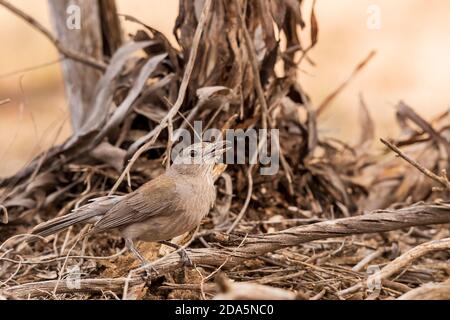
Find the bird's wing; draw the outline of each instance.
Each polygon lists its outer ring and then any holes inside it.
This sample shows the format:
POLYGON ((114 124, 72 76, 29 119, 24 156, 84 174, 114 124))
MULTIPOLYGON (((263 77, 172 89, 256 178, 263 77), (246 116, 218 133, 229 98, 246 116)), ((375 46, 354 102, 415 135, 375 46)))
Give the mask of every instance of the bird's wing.
POLYGON ((176 184, 173 178, 166 175, 162 175, 147 183, 128 195, 108 211, 94 226, 92 232, 98 232, 119 227, 124 227, 131 224, 144 221, 153 216, 163 213, 174 213, 180 209, 176 200, 176 184))

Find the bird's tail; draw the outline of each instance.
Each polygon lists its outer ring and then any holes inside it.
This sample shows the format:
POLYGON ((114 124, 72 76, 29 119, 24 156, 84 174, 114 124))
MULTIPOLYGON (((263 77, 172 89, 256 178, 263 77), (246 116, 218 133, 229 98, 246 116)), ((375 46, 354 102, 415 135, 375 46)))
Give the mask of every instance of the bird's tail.
POLYGON ((122 196, 106 196, 93 199, 92 201, 87 204, 76 209, 67 215, 55 218, 38 225, 32 230, 32 234, 44 237, 56 233, 76 224, 83 223, 95 222, 96 219, 102 216, 114 206, 117 202, 121 200, 122 196))

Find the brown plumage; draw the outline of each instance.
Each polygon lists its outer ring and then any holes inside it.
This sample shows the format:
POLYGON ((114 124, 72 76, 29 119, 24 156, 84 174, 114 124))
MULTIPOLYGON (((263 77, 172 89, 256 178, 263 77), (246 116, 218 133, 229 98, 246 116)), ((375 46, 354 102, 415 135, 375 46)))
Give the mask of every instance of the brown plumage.
POLYGON ((224 142, 210 143, 202 142, 186 147, 177 157, 172 165, 165 173, 146 183, 136 190, 125 196, 101 197, 65 216, 56 218, 35 227, 32 232, 43 237, 63 230, 74 224, 85 223, 95 223, 89 233, 101 232, 113 229, 118 229, 126 241, 127 246, 143 263, 147 262, 136 249, 133 244, 134 240, 151 241, 166 241, 192 230, 199 225, 203 217, 207 215, 215 201, 214 173, 213 169, 216 161, 226 149, 224 142))

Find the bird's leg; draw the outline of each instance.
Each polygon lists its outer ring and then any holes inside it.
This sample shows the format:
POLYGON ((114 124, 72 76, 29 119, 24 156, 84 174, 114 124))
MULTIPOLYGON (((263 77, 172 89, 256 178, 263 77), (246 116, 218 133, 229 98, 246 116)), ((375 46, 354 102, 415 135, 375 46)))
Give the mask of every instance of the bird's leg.
POLYGON ((180 256, 184 265, 187 266, 193 266, 193 262, 192 261, 188 255, 185 249, 181 246, 177 244, 164 240, 162 240, 158 242, 161 244, 163 244, 169 246, 179 251, 178 252, 178 253, 180 256))
POLYGON ((158 270, 156 270, 150 262, 146 260, 134 245, 133 241, 130 239, 125 239, 125 242, 126 246, 141 263, 141 265, 147 273, 147 277, 151 277, 151 271, 153 270, 157 274, 159 274, 158 270))

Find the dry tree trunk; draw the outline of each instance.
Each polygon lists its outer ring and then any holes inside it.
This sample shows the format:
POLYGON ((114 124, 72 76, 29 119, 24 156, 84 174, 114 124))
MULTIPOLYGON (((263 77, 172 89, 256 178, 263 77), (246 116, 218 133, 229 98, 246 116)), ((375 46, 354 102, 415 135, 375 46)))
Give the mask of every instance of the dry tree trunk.
MULTIPOLYGON (((50 11, 54 29, 57 35, 57 38, 63 46, 76 52, 81 52, 100 61, 112 55, 122 43, 122 33, 120 23, 118 19, 116 7, 114 0, 96 0, 92 1, 78 0, 49 0, 50 11), (72 5, 80 7, 80 29, 72 29, 67 26, 67 20, 70 14, 66 10, 72 5)), ((71 59, 65 59, 62 64, 67 99, 71 115, 71 120, 73 131, 77 132, 81 127, 87 118, 97 84, 102 74, 100 70, 95 69, 78 62, 71 59)))

